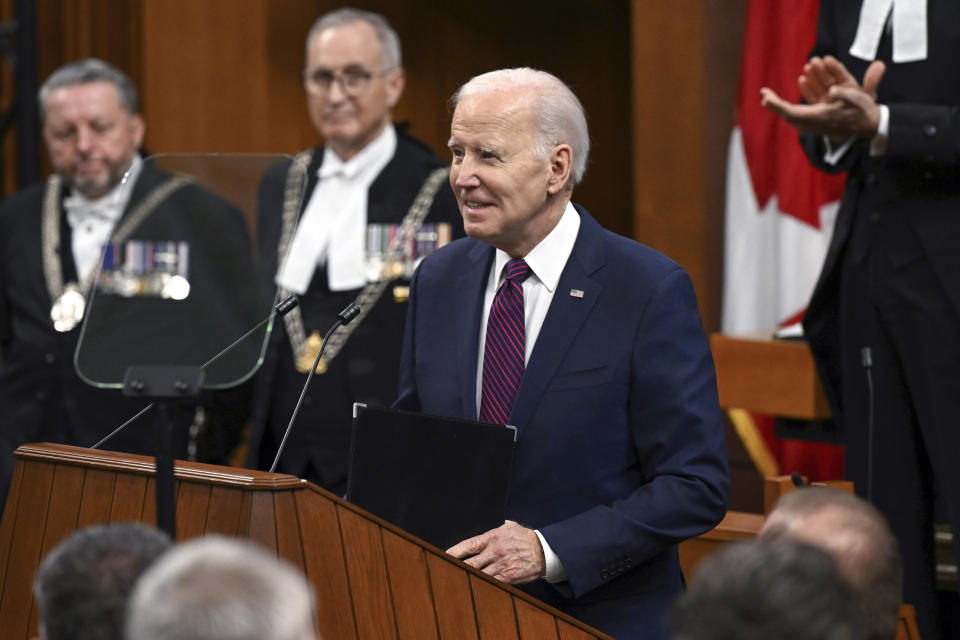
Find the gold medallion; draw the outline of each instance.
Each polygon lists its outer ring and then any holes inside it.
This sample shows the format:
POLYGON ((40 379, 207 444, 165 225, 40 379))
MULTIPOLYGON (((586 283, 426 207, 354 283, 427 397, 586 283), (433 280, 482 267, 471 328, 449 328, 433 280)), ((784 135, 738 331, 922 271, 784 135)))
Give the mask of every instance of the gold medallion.
POLYGON ((398 279, 404 275, 404 266, 402 262, 398 260, 390 260, 384 264, 383 271, 383 275, 389 280, 393 280, 398 279))
POLYGON ((68 283, 51 308, 50 316, 57 331, 62 332, 69 332, 82 320, 85 308, 85 300, 76 283, 68 283))
POLYGON ((408 301, 409 297, 409 286, 402 286, 398 285, 393 287, 393 297, 395 302, 400 303, 408 301))
MULTIPOLYGON (((299 373, 305 374, 309 372, 312 366, 318 352, 322 345, 322 339, 318 331, 314 331, 306 338, 297 360, 296 364, 296 368, 299 373)), ((321 375, 327 371, 327 365, 325 357, 321 357, 316 367, 315 373, 321 375)))

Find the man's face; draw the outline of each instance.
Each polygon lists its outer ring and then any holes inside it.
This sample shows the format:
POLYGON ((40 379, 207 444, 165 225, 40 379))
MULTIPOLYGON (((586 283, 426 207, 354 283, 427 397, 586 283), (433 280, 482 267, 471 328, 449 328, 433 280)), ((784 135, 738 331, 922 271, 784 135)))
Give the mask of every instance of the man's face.
POLYGON ((392 110, 402 94, 404 83, 403 69, 382 69, 382 46, 373 27, 365 22, 359 21, 324 30, 315 36, 308 45, 305 78, 309 114, 314 126, 338 155, 345 160, 359 152, 390 123, 392 110), (332 75, 345 81, 333 80, 325 89, 310 79, 332 75), (357 87, 351 90, 351 78, 360 79, 357 87))
POLYGON ((521 88, 484 93, 461 99, 453 115, 449 145, 452 155, 450 182, 459 204, 467 236, 479 239, 516 257, 524 255, 549 232, 556 220, 549 220, 548 203, 550 195, 556 192, 551 169, 551 158, 535 158, 534 147, 536 129, 531 96, 521 88))
POLYGON ((142 118, 129 112, 122 106, 117 88, 111 82, 98 81, 54 89, 48 97, 43 134, 54 170, 69 185, 90 199, 102 197, 118 184, 130 166, 134 155, 142 143, 145 128, 142 118))

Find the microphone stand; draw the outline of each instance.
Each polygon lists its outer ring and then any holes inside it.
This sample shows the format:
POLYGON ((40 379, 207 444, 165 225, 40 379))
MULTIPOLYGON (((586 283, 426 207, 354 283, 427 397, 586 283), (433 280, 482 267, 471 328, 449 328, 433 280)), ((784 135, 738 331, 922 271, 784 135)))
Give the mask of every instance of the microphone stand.
POLYGON ((274 473, 293 426, 310 383, 313 377, 328 340, 339 327, 350 323, 362 311, 356 303, 351 302, 344 310, 337 315, 337 319, 325 335, 312 367, 308 373, 297 403, 285 431, 274 460, 269 471, 274 473))

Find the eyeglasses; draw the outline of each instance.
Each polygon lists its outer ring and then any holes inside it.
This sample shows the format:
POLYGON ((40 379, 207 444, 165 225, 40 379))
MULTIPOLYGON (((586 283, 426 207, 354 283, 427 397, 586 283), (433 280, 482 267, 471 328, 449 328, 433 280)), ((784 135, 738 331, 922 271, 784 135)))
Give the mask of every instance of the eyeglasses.
POLYGON ((334 82, 338 84, 341 90, 346 96, 353 97, 362 93, 367 87, 374 76, 385 75, 389 70, 373 73, 361 67, 349 67, 337 73, 326 69, 317 69, 303 72, 303 79, 306 90, 312 95, 324 95, 328 93, 334 82))

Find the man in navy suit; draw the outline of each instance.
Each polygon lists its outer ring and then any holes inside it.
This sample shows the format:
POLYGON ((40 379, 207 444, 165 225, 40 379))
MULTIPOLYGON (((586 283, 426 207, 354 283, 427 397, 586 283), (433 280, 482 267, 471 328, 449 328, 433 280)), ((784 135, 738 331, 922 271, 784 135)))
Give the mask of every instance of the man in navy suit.
POLYGON ((399 408, 515 425, 518 437, 504 525, 455 545, 447 552, 618 638, 666 638, 662 615, 683 586, 676 543, 711 529, 726 512, 729 480, 714 369, 690 279, 681 267, 653 250, 604 230, 584 209, 571 204, 572 189, 584 174, 590 144, 585 115, 577 97, 556 77, 530 68, 495 71, 472 79, 455 94, 450 143, 453 158, 450 179, 469 235, 425 258, 413 279, 401 367, 399 408))

